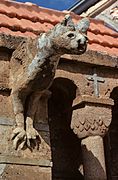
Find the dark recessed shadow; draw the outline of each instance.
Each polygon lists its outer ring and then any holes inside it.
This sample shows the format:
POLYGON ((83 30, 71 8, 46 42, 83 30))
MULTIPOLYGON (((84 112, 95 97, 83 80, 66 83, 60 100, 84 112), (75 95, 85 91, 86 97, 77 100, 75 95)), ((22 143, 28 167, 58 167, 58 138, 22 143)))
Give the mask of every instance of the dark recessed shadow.
POLYGON ((55 79, 50 90, 52 93, 52 95, 49 101, 49 118, 50 134, 51 142, 52 158, 53 164, 52 175, 52 179, 55 180, 59 179, 60 180, 77 180, 75 179, 84 180, 83 176, 78 169, 79 169, 80 165, 82 165, 82 157, 80 140, 78 139, 71 129, 70 126, 72 114, 72 104, 73 100, 76 96, 77 87, 75 85, 71 80, 64 78, 58 78, 56 79, 55 79))
POLYGON ((110 180, 114 179, 115 176, 115 179, 118 179, 118 87, 114 87, 116 88, 113 88, 112 93, 111 91, 110 98, 112 98, 114 101, 114 106, 112 108, 112 118, 108 133, 107 134, 104 139, 105 149, 106 162, 107 168, 108 180, 110 180))
MULTIPOLYGON (((86 145, 83 145, 82 148, 82 152, 84 153, 83 157, 84 155, 83 161, 84 159, 84 164, 86 164, 84 167, 85 173, 89 176, 88 179, 102 180, 106 180, 105 175, 106 173, 103 168, 100 162, 99 161, 90 150, 87 149, 86 145)), ((86 174, 85 176, 87 177, 86 174)))

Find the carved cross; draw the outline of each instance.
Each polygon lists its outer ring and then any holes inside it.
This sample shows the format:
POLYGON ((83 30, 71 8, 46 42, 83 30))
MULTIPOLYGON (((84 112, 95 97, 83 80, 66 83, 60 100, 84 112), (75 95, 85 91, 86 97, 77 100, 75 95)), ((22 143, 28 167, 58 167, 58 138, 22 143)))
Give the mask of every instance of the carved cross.
POLYGON ((88 80, 93 81, 94 85, 94 95, 97 97, 99 97, 99 87, 98 82, 100 82, 104 83, 106 81, 102 78, 97 76, 96 69, 97 68, 94 68, 94 72, 93 76, 91 76, 87 77, 88 80))

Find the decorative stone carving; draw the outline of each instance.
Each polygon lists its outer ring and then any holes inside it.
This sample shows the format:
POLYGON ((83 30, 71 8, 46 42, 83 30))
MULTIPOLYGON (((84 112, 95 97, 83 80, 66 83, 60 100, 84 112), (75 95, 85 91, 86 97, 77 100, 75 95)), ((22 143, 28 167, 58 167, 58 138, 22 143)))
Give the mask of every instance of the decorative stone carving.
POLYGON ((111 99, 101 99, 93 97, 87 96, 83 96, 76 99, 75 100, 74 104, 77 105, 74 107, 76 107, 81 103, 82 105, 83 103, 85 107, 79 109, 75 109, 73 112, 72 116, 71 127, 76 135, 80 138, 84 138, 89 136, 93 136, 97 135, 104 136, 108 130, 108 128, 111 122, 112 116, 111 111, 111 107, 113 104, 113 100, 111 99))
POLYGON ((101 82, 103 83, 105 80, 102 78, 97 76, 96 69, 97 68, 94 68, 94 72, 93 76, 89 76, 86 78, 90 81, 93 81, 94 87, 94 95, 97 97, 99 97, 99 90, 98 83, 101 82))
POLYGON ((74 25, 70 16, 66 16, 62 23, 57 24, 52 30, 47 33, 44 33, 34 40, 28 39, 23 41, 15 51, 13 54, 10 65, 11 66, 10 79, 11 80, 10 85, 12 90, 11 94, 13 105, 14 112, 16 119, 16 127, 13 132, 12 136, 13 142, 15 149, 17 149, 18 145, 21 150, 26 143, 29 148, 31 140, 35 140, 39 136, 38 132, 34 129, 33 124, 34 119, 39 101, 43 94, 50 86, 53 80, 58 63, 61 55, 66 53, 77 54, 81 54, 86 51, 87 43, 87 38, 86 33, 89 26, 89 20, 85 18, 80 21, 77 25, 74 25), (37 94, 38 91, 38 96, 37 94))

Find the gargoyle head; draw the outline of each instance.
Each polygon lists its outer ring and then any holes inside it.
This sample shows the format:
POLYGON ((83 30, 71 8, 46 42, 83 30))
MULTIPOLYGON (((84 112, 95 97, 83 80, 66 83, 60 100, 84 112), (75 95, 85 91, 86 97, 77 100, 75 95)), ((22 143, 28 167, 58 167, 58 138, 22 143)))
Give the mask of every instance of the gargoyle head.
POLYGON ((87 31, 89 27, 90 23, 89 19, 87 18, 85 18, 81 19, 75 26, 70 15, 66 15, 64 20, 61 23, 57 24, 53 30, 53 44, 54 48, 62 51, 63 52, 73 54, 81 54, 85 52, 86 50, 88 40, 87 35, 87 31))

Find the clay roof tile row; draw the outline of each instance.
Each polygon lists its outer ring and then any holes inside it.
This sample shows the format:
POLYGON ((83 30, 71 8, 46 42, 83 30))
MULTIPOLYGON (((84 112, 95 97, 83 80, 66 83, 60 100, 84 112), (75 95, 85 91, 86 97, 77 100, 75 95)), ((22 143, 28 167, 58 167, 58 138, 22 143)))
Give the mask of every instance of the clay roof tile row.
POLYGON ((100 52, 103 54, 108 54, 114 56, 118 55, 118 54, 117 51, 118 53, 118 48, 113 47, 111 48, 107 46, 103 46, 99 44, 95 43, 91 43, 93 44, 88 44, 88 49, 95 51, 100 52))
POLYGON ((93 32, 88 32, 89 42, 90 43, 95 43, 110 47, 114 47, 118 48, 118 38, 113 38, 112 36, 106 35, 102 34, 104 35, 98 34, 97 35, 92 33, 93 32))
MULTIPOLYGON (((48 31, 50 29, 56 24, 62 20, 67 12, 62 12, 54 10, 43 8, 31 3, 22 3, 6 0, 0 0, 0 32, 17 36, 29 36, 33 38, 34 38, 42 32, 48 31)), ((114 55, 118 56, 118 33, 106 27, 102 21, 99 21, 94 19, 90 19, 91 23, 90 22, 90 27, 88 32, 89 44, 88 48, 95 51, 98 51, 110 54, 110 55, 114 55)), ((80 18, 80 16, 76 15, 72 12, 71 14, 75 22, 77 22, 80 18)))

